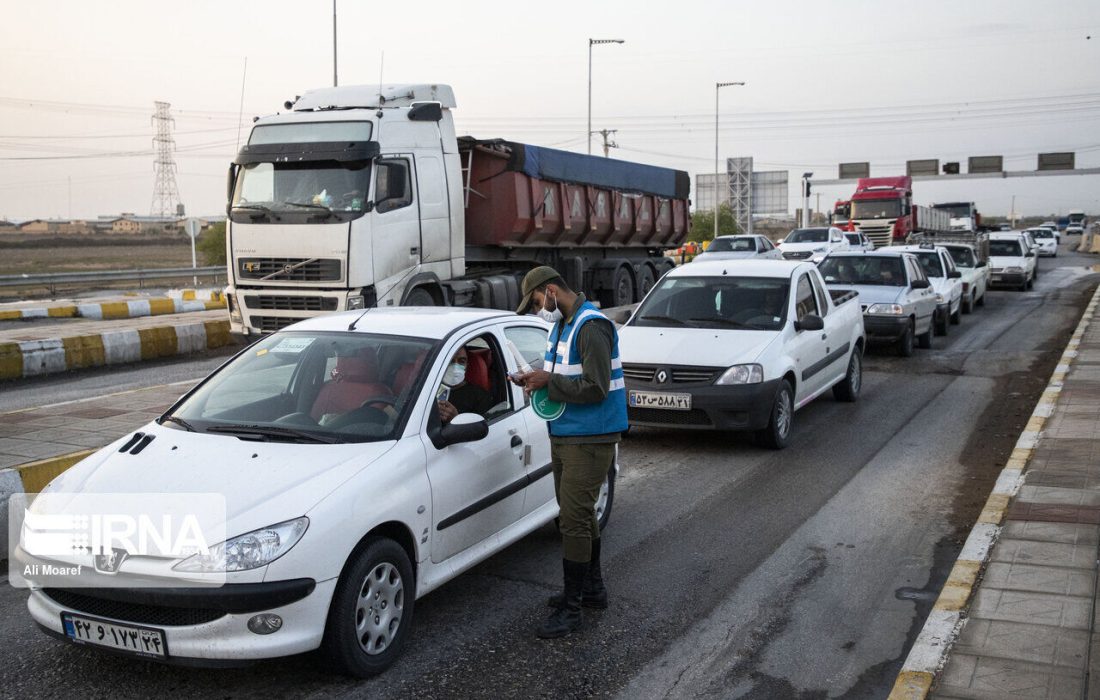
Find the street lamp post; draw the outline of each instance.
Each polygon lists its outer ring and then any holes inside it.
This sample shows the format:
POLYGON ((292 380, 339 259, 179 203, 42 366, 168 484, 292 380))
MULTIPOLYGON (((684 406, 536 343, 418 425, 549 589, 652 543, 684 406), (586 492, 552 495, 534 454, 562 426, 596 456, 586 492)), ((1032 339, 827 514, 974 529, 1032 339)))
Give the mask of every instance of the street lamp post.
POLYGON ((814 172, 805 172, 802 177, 802 193, 803 197, 802 216, 802 227, 808 227, 812 225, 812 221, 809 214, 810 182, 814 172))
POLYGON ((587 122, 587 151, 590 156, 592 152, 591 140, 592 134, 592 49, 593 45, 604 44, 623 44, 625 40, 619 39, 596 39, 588 38, 588 99, 587 122))
POLYGON ((714 193, 715 198, 714 217, 714 238, 718 237, 719 199, 719 92, 721 88, 729 86, 744 86, 746 82, 716 82, 715 119, 715 150, 714 193))

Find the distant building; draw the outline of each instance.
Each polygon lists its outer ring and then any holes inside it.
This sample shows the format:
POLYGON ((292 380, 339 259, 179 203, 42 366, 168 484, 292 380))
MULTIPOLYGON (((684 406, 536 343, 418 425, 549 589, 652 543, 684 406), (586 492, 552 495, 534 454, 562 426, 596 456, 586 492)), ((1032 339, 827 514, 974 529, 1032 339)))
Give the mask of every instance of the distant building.
POLYGON ((20 233, 43 234, 60 233, 61 226, 68 223, 67 221, 58 219, 34 219, 22 223, 19 227, 20 233))
POLYGON ((8 221, 0 219, 0 233, 8 233, 17 232, 19 229, 19 225, 13 222, 8 221))

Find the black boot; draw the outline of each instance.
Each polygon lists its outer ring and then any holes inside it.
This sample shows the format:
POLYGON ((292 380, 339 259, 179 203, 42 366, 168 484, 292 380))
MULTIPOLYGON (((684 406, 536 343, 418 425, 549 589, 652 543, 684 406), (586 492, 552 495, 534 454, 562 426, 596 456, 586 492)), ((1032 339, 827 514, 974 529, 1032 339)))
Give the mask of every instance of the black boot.
POLYGON ((553 611, 537 633, 538 638, 549 639, 563 637, 576 630, 580 627, 582 619, 581 606, 581 598, 584 581, 588 568, 588 562, 576 562, 563 559, 564 589, 562 604, 553 611))
MULTIPOLYGON (((602 578, 602 573, 600 563, 600 547, 602 538, 591 541, 591 559, 589 563, 584 582, 581 601, 582 606, 595 609, 606 609, 608 605, 608 594, 602 578)), ((563 597, 560 593, 548 598, 548 606, 557 608, 562 605, 563 597)))

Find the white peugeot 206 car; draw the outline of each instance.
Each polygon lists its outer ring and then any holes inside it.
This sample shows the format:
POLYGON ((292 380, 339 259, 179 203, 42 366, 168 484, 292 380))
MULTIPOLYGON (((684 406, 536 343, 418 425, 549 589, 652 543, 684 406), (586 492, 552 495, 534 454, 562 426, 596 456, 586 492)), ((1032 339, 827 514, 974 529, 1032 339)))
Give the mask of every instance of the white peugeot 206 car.
MULTIPOLYGON (((61 588, 30 580, 29 612, 44 631, 72 641, 170 662, 225 665, 319 649, 337 671, 361 677, 381 672, 400 654, 418 598, 556 517, 547 423, 536 417, 522 391, 506 378, 525 363, 540 367, 547 343, 547 325, 536 317, 494 311, 429 308, 396 308, 342 313, 311 319, 264 338, 244 350, 185 395, 160 418, 73 466, 46 487, 51 493, 221 493, 226 501, 225 540, 206 553, 159 562, 137 555, 125 556, 108 576, 88 554, 86 587, 61 588), (465 382, 488 394, 492 405, 480 414, 464 413, 455 392, 448 393, 460 413, 445 425, 436 406, 458 349, 466 349, 465 382), (224 586, 202 588, 183 585, 199 574, 225 572, 224 586), (159 642, 137 650, 125 642, 139 634, 159 642), (130 588, 143 577, 159 588, 130 588)), ((611 464, 596 510, 602 527, 609 517, 617 464, 611 464)), ((34 562, 35 556, 21 547, 14 554, 20 564, 34 562)))

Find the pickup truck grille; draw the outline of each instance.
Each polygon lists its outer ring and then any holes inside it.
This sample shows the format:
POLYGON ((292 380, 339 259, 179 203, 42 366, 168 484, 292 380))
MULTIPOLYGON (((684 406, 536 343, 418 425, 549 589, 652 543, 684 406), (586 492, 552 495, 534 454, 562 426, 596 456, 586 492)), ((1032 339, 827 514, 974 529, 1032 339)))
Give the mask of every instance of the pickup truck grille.
POLYGON ((782 254, 784 259, 791 260, 802 260, 811 257, 813 251, 799 251, 795 252, 785 252, 782 254))
POLYGON ((279 258, 240 258, 238 262, 238 274, 241 279, 257 280, 270 276, 271 281, 340 281, 342 274, 340 259, 279 258))
POLYGON ((334 297, 277 295, 247 295, 243 298, 248 309, 265 310, 318 311, 331 311, 337 309, 338 300, 334 297))
MULTIPOLYGON (((668 380, 672 383, 712 383, 727 368, 703 367, 668 367, 664 368, 669 374, 668 380)), ((646 383, 654 383, 659 367, 650 365, 624 364, 623 371, 625 378, 646 383)))

